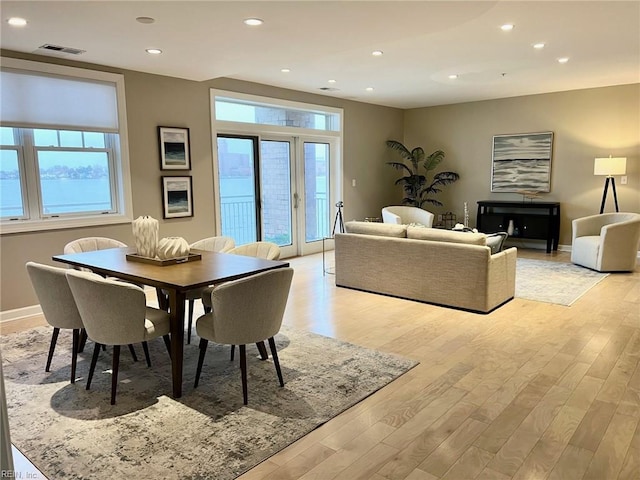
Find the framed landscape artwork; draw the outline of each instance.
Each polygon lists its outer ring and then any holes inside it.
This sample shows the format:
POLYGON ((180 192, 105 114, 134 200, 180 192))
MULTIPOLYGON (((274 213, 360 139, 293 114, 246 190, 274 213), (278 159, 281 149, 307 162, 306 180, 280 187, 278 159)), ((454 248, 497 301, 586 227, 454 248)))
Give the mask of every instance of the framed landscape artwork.
POLYGON ((163 218, 172 218, 189 217, 193 216, 192 176, 162 176, 163 205, 163 218))
POLYGON ((549 192, 553 138, 553 132, 544 132, 542 133, 499 135, 493 137, 491 187, 491 192, 549 192))
POLYGON ((159 135, 161 167, 162 170, 190 170, 189 128, 158 127, 159 135))

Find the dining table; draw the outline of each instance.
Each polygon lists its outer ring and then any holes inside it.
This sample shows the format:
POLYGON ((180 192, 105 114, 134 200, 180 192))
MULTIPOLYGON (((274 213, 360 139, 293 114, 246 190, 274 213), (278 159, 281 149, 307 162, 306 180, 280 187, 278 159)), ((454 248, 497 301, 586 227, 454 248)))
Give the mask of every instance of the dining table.
POLYGON ((172 384, 173 398, 182 397, 185 300, 187 291, 249 276, 273 269, 288 267, 289 262, 262 259, 248 256, 197 250, 191 250, 189 257, 168 263, 136 258, 135 247, 124 247, 69 254, 53 255, 52 260, 75 267, 87 269, 102 276, 114 277, 138 284, 147 285, 156 288, 160 308, 168 309, 170 317, 172 384))

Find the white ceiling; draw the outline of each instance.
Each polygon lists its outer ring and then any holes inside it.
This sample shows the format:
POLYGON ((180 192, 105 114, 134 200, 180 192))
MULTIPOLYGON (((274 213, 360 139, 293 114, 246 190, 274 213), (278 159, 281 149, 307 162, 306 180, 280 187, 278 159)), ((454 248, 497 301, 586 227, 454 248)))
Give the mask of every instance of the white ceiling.
POLYGON ((410 108, 640 82, 640 1, 246 1, 1 1, 0 6, 2 19, 0 47, 21 52, 47 53, 37 48, 45 43, 86 50, 82 55, 64 55, 64 58, 199 81, 226 77, 388 106, 410 108), (10 27, 5 21, 15 15, 28 20, 26 28, 10 27), (242 20, 248 17, 260 17, 265 23, 258 27, 246 27, 242 20), (156 19, 154 24, 142 24, 135 20, 142 15, 156 19), (144 51, 151 47, 163 49, 161 56, 151 56, 144 51), (512 32, 503 32, 499 27, 506 22, 516 24, 512 32), (535 42, 545 42, 547 46, 539 51, 532 48, 535 42), (571 59, 562 66, 556 59, 565 55, 571 59), (372 50, 383 50, 384 56, 372 57, 372 50), (459 74, 456 80, 449 79, 449 74, 459 74), (325 93, 321 87, 338 89, 325 93), (291 73, 279 71, 286 66, 291 73))

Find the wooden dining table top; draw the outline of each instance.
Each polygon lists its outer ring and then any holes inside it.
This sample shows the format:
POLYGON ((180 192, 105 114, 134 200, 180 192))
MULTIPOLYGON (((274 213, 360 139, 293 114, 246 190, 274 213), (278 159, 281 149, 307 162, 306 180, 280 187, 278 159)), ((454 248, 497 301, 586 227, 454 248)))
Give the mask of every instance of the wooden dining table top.
POLYGON ((201 259, 192 261, 161 266, 127 259, 127 254, 135 253, 135 247, 125 247, 77 253, 56 255, 52 257, 53 260, 75 266, 87 268, 96 273, 113 276, 134 282, 162 288, 167 288, 182 292, 192 289, 239 278, 277 268, 289 267, 289 262, 269 260, 246 256, 192 249, 192 253, 201 254, 201 259))

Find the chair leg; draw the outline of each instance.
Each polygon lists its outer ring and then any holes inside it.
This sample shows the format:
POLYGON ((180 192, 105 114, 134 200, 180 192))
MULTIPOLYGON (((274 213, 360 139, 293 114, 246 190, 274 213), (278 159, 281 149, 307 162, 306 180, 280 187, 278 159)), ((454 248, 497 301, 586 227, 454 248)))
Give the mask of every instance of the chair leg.
POLYGON ((256 343, 256 347, 257 347, 260 354, 261 361, 262 360, 266 360, 268 359, 268 355, 264 341, 261 341, 256 343))
POLYGON ((231 345, 230 360, 230 361, 234 361, 235 347, 235 345, 231 345))
POLYGON ((80 342, 80 329, 73 329, 72 359, 71 368, 71 376, 70 383, 75 383, 76 372, 78 351, 80 342))
POLYGON ((84 349, 86 343, 87 337, 86 329, 82 328, 81 330, 80 328, 80 341, 78 349, 78 353, 83 353, 84 349))
POLYGON ((101 345, 97 343, 95 343, 94 349, 90 366, 88 377, 87 379, 86 390, 89 390, 92 379, 95 369, 101 345))
POLYGON ((199 380, 203 364, 208 344, 208 340, 201 338, 199 346, 200 351, 199 356, 196 374, 194 388, 198 388, 199 380))
POLYGON ((167 350, 170 358, 171 358, 171 344, 170 337, 168 334, 163 336, 163 339, 167 350))
POLYGON ((148 367, 151 367, 151 363, 149 354, 148 343, 145 341, 143 341, 142 344, 146 361, 148 367))
POLYGON ((243 396, 243 400, 244 406, 248 404, 247 379, 247 374, 246 351, 246 345, 239 345, 240 357, 240 361, 242 384, 243 396))
POLYGON ((132 344, 128 344, 128 347, 131 354, 134 362, 136 362, 138 361, 136 353, 134 348, 132 344))
POLYGON ((191 340, 191 335, 193 316, 195 300, 194 299, 190 299, 188 303, 188 318, 187 339, 187 344, 190 344, 191 340))
POLYGON ((274 363, 280 384, 281 387, 284 387, 284 383, 278 357, 274 338, 270 337, 268 340, 274 363))
POLYGON ((57 340, 59 334, 60 328, 56 327, 54 327, 51 340, 50 345, 45 371, 48 372, 50 371, 50 367, 57 340))
POLYGON ((120 349, 120 345, 114 345, 113 355, 112 370, 112 375, 111 398, 111 405, 115 404, 117 384, 119 363, 120 349))
POLYGON ((156 288, 156 291, 158 303, 160 309, 168 312, 169 308, 169 302, 168 295, 167 295, 163 292, 161 288, 156 288))

